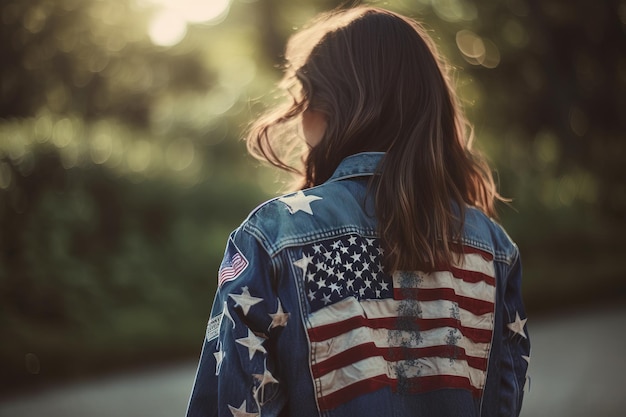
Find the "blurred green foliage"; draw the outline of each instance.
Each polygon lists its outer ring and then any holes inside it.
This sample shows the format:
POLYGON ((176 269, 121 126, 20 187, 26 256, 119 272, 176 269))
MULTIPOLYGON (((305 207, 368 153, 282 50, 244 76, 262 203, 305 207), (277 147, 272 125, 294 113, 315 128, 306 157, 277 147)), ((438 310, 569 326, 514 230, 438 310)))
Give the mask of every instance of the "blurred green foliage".
MULTIPOLYGON (((0 309, 0 386, 84 374, 144 362, 197 354, 213 296, 215 277, 227 235, 255 205, 279 189, 273 174, 250 161, 239 138, 250 118, 271 101, 286 38, 318 12, 336 7, 340 1, 284 0, 218 0, 206 2, 158 0, 1 0, 0 5, 0 309), (216 14, 198 24, 202 14, 216 14), (208 11, 206 4, 227 8, 208 11)), ((534 308, 624 291, 623 238, 626 227, 625 149, 626 97, 626 2, 621 0, 584 1, 534 0, 398 0, 373 3, 423 20, 457 72, 458 87, 470 117, 475 123, 477 140, 496 166, 503 195, 513 198, 512 209, 502 206, 502 221, 521 247, 525 263, 527 301, 534 308)))

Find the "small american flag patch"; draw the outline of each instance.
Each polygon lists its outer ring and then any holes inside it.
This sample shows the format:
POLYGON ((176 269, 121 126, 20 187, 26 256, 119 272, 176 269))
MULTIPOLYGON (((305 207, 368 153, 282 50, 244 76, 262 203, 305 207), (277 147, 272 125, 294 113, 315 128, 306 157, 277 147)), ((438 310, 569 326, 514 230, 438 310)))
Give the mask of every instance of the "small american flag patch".
POLYGON ((234 253, 229 252, 225 257, 221 265, 218 276, 218 287, 222 286, 226 282, 231 281, 235 279, 245 270, 249 263, 245 257, 239 251, 235 249, 234 253))

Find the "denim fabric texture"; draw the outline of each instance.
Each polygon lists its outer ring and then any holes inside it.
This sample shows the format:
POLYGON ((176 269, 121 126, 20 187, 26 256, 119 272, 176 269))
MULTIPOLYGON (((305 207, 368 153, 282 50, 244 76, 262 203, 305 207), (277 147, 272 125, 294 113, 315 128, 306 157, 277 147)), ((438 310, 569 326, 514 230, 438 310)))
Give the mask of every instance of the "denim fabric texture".
POLYGON ((417 271, 387 273, 383 266, 373 202, 373 191, 367 187, 384 153, 360 153, 344 159, 329 180, 319 186, 276 198, 259 206, 229 237, 218 277, 218 284, 187 413, 187 417, 214 416, 293 416, 302 417, 387 416, 490 417, 519 416, 530 358, 530 345, 521 293, 521 263, 518 248, 500 226, 474 207, 466 207, 462 241, 455 246, 460 262, 428 274, 417 271))

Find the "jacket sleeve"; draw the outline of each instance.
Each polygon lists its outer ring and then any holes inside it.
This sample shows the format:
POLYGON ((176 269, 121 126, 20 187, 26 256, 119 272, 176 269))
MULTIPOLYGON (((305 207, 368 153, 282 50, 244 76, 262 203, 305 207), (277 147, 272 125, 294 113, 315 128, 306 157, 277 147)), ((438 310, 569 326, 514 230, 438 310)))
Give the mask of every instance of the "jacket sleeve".
POLYGON ((276 416, 284 405, 284 397, 277 372, 275 353, 272 349, 273 341, 288 324, 290 313, 284 311, 272 283, 273 274, 270 257, 255 238, 241 228, 230 235, 218 276, 218 286, 205 337, 199 364, 187 411, 187 417, 224 416, 276 416))
POLYGON ((522 273, 520 257, 516 247, 515 259, 506 281, 506 286, 504 290, 504 315, 502 337, 502 350, 499 363, 500 373, 500 386, 501 392, 498 416, 505 417, 517 416, 520 414, 524 393, 528 385, 528 377, 527 372, 530 361, 530 341, 526 324, 527 319, 522 298, 521 285, 522 273))

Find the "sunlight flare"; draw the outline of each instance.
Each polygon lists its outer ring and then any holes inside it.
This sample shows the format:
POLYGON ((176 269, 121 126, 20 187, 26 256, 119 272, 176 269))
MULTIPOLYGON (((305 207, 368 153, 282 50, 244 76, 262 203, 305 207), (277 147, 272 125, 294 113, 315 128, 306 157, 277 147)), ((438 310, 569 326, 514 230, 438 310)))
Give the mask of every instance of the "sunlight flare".
POLYGON ((185 36, 187 32, 187 25, 195 23, 217 23, 224 19, 228 13, 230 6, 231 0, 144 0, 143 3, 158 8, 150 23, 149 30, 150 38, 154 44, 162 46, 173 46, 180 42, 185 36))

